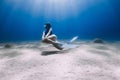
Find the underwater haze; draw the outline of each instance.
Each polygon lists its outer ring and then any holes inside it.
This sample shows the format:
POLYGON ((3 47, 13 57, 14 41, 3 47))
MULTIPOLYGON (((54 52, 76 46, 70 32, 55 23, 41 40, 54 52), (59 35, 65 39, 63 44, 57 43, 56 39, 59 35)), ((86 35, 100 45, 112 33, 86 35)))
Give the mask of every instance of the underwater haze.
POLYGON ((0 80, 120 80, 120 0, 0 0, 0 80), (53 33, 57 35, 58 41, 55 41, 55 36, 49 37, 49 39, 44 38, 44 39, 41 43, 41 37, 44 30, 44 24, 49 22, 52 25, 53 33), (48 42, 52 44, 44 44, 48 42), (74 41, 77 40, 79 41, 74 41))
POLYGON ((41 38, 42 32, 44 29, 43 25, 47 22, 50 22, 52 25, 53 29, 53 33, 55 33, 58 37, 60 39, 68 39, 74 36, 79 36, 79 39, 85 39, 87 40, 96 38, 100 38, 108 40, 120 40, 120 0, 0 0, 0 41, 23 41, 40 40, 41 38))

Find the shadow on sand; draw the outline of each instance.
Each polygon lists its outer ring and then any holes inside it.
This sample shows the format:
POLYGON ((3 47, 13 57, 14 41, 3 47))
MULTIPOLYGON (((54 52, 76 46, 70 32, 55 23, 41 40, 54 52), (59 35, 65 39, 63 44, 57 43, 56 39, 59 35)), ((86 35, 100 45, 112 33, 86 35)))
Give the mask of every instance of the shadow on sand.
POLYGON ((60 54, 60 51, 43 51, 41 55, 45 56, 50 55, 56 54, 60 54))

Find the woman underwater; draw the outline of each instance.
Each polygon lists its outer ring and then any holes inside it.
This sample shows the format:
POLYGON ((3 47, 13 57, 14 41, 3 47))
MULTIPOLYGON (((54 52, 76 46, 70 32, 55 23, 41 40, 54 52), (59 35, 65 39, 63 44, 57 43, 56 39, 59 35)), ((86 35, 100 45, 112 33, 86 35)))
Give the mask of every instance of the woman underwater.
POLYGON ((55 34, 53 34, 51 24, 49 23, 47 23, 43 26, 45 27, 45 31, 43 33, 42 38, 42 42, 47 43, 51 43, 51 41, 54 42, 58 41, 57 40, 57 38, 55 34))
POLYGON ((57 37, 54 33, 53 35, 51 24, 49 23, 47 23, 43 26, 45 27, 45 31, 43 31, 42 40, 43 43, 46 43, 51 44, 58 49, 60 50, 64 49, 62 47, 63 43, 62 45, 61 43, 57 41, 57 37))

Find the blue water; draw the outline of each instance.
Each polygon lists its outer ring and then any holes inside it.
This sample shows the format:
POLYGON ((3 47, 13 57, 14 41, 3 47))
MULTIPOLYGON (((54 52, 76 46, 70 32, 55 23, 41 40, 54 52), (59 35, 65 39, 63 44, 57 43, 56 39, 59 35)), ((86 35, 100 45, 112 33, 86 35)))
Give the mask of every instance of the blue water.
POLYGON ((50 22, 51 23, 53 28, 53 32, 57 35, 59 39, 69 39, 73 37, 74 36, 79 36, 79 39, 90 40, 88 39, 100 38, 108 40, 120 40, 120 1, 118 0, 88 0, 61 0, 1 0, 0 3, 0 41, 25 41, 30 40, 28 41, 35 40, 41 40, 42 31, 44 30, 43 26, 46 22, 50 22))

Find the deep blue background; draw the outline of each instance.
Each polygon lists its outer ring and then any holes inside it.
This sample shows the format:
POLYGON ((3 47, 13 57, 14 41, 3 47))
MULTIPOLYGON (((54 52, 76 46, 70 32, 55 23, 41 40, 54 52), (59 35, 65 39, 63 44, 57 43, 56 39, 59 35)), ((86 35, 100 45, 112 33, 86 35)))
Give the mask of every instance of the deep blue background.
MULTIPOLYGON (((80 12, 81 7, 79 10, 79 4, 78 7, 78 12, 76 16, 72 16, 72 15, 60 19, 53 15, 50 16, 52 17, 46 18, 46 16, 44 15, 44 11, 43 7, 40 13, 39 11, 39 15, 36 16, 31 13, 31 11, 25 9, 27 3, 23 0, 24 4, 22 3, 19 5, 23 5, 15 10, 14 9, 14 4, 12 4, 10 5, 3 0, 0 0, 0 41, 17 41, 36 40, 40 40, 41 38, 42 32, 44 29, 43 27, 44 23, 49 22, 52 24, 54 33, 58 36, 59 39, 68 39, 74 36, 78 35, 79 37, 79 39, 84 39, 89 40, 87 39, 102 38, 108 40, 120 40, 120 0, 103 0, 108 2, 109 3, 104 3, 104 2, 93 4, 81 11, 80 12)), ((68 14, 70 13, 70 9, 65 9, 68 10, 68 14)))

